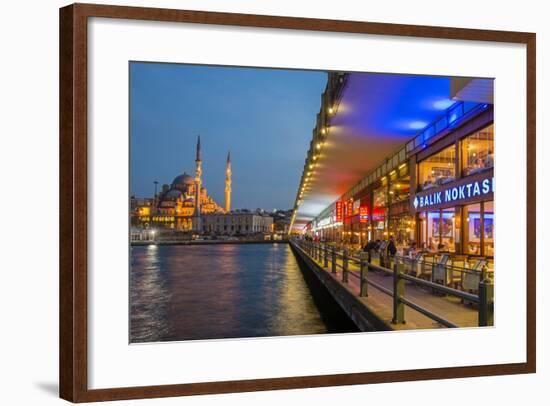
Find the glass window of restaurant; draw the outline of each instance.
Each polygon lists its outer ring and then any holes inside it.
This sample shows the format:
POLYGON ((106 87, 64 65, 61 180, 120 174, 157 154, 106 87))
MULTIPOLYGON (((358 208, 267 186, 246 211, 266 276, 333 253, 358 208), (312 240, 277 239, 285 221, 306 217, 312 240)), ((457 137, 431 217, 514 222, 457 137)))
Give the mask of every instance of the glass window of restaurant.
POLYGON ((414 225, 415 223, 413 217, 408 214, 391 215, 389 221, 388 226, 390 235, 394 236, 396 245, 399 248, 409 247, 414 240, 414 225))
POLYGON ((386 238, 387 234, 387 188, 387 181, 383 181, 381 186, 373 191, 373 197, 372 223, 373 231, 373 239, 375 240, 379 239, 382 240, 386 238))
POLYGON ((481 255, 481 235, 480 231, 481 207, 480 202, 475 204, 471 204, 464 207, 464 218, 465 222, 464 239, 464 253, 471 255, 481 255))
POLYGON ((402 165, 390 174, 389 203, 390 205, 388 227, 389 234, 394 236, 396 244, 398 248, 410 247, 411 243, 415 240, 414 235, 415 223, 414 218, 410 213, 409 209, 410 189, 410 177, 407 163, 402 165))
POLYGON ((491 125, 470 135, 462 140, 462 170, 463 176, 468 176, 494 167, 494 134, 493 125, 491 125))
POLYGON ((390 176, 390 184, 389 197, 392 204, 398 202, 408 201, 410 197, 410 177, 407 164, 404 164, 390 176))
MULTIPOLYGON (((452 252, 468 255, 490 257, 494 257, 494 213, 492 201, 479 201, 471 204, 440 209, 425 210, 417 214, 419 247, 432 251, 439 251, 452 252)), ((483 171, 492 169, 494 162, 494 129, 492 124, 465 137, 422 161, 418 165, 418 190, 424 190, 443 185, 456 179, 457 175, 455 171, 458 166, 462 177, 473 175, 483 171), (456 150, 461 152, 460 162, 456 162, 456 150)))
POLYGON ((439 237, 438 246, 440 251, 456 253, 456 244, 459 239, 460 231, 456 226, 457 218, 455 206, 450 208, 446 208, 441 210, 439 222, 439 228, 438 233, 439 237))
POLYGON ((471 204, 464 207, 464 253, 471 255, 477 255, 489 257, 494 257, 494 230, 495 222, 493 205, 492 201, 480 202, 482 203, 471 204))
POLYGON ((484 242, 483 253, 482 255, 490 257, 494 257, 494 236, 495 228, 494 205, 492 201, 483 203, 484 223, 485 223, 484 232, 484 242))
POLYGON ((419 233, 420 243, 420 247, 429 251, 438 252, 449 252, 454 253, 457 249, 457 245, 460 241, 460 231, 459 227, 460 221, 460 208, 452 207, 448 208, 419 212, 420 231, 419 233))
POLYGON ((456 150, 454 144, 421 161, 419 165, 419 185, 422 190, 430 189, 455 180, 456 150))

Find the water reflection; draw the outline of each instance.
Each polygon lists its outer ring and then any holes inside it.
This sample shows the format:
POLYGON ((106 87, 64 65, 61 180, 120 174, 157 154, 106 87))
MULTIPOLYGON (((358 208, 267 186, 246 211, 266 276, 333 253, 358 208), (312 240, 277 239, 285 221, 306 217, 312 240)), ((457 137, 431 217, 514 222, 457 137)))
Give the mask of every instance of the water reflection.
POLYGON ((289 335, 356 331, 354 327, 328 295, 318 286, 313 286, 317 280, 305 279, 288 244, 265 244, 233 245, 182 246, 132 247, 132 263, 130 283, 131 316, 131 342, 140 342, 289 335))
POLYGON ((152 245, 139 250, 132 250, 131 262, 130 285, 130 341, 136 341, 133 339, 139 337, 139 341, 147 342, 158 341, 171 334, 171 327, 167 315, 167 311, 171 298, 171 293, 166 280, 161 274, 163 267, 160 262, 159 253, 159 247, 152 245))

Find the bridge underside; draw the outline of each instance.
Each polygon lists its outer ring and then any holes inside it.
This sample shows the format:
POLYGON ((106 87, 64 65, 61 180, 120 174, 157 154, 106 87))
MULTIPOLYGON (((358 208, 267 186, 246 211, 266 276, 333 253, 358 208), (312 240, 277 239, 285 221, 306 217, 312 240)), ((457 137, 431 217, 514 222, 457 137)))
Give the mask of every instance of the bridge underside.
MULTIPOLYGON (((293 228, 298 231, 358 182, 367 174, 381 164, 390 155, 395 152, 431 122, 443 114, 461 93, 473 93, 465 84, 457 83, 457 79, 445 77, 366 73, 353 73, 348 75, 334 114, 329 119, 328 134, 311 175, 308 188, 296 212, 293 228)), ((483 98, 493 96, 484 94, 483 98)))

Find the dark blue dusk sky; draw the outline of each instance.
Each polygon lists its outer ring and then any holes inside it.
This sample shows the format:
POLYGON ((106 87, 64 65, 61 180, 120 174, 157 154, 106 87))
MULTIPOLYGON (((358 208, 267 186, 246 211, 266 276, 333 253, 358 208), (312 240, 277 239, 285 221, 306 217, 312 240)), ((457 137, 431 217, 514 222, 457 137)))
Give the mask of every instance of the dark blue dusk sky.
POLYGON ((320 98, 326 84, 327 73, 321 72, 148 63, 130 63, 130 193, 139 197, 151 197, 154 191, 153 181, 170 184, 173 178, 184 171, 194 176, 195 147, 197 135, 201 135, 203 170, 203 184, 217 203, 223 206, 225 166, 227 151, 231 150, 233 175, 232 180, 232 208, 288 209, 292 207, 315 121, 321 102, 320 98))

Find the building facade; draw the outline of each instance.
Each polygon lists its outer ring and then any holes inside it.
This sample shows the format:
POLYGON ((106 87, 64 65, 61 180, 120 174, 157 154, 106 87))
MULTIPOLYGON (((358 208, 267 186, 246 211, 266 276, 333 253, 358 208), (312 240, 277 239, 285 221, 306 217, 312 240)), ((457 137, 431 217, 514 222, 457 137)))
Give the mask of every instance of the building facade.
POLYGON ((202 216, 202 230, 204 234, 221 235, 247 235, 259 233, 267 234, 273 232, 273 218, 268 215, 253 212, 239 211, 225 213, 215 213, 202 216))

